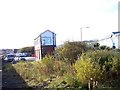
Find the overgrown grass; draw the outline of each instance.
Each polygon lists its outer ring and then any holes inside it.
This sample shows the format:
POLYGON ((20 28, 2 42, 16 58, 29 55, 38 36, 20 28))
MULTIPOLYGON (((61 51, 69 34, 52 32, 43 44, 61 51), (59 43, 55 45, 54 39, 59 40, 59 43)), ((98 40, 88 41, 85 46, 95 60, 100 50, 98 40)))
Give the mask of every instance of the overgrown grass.
MULTIPOLYGON (((3 70, 4 70, 5 73, 3 74, 7 77, 5 78, 8 78, 8 74, 12 73, 13 74, 15 73, 12 72, 14 68, 15 72, 16 71, 27 84, 30 87, 36 86, 40 86, 42 84, 46 82, 48 84, 50 84, 53 80, 57 80, 59 76, 60 77, 64 75, 65 72, 66 74, 69 70, 69 64, 67 67, 66 64, 64 62, 56 60, 52 60, 55 59, 51 56, 49 56, 44 58, 43 57, 43 61, 27 62, 19 62, 15 64, 7 64, 5 65, 3 70)), ((12 75, 14 76, 16 75, 14 75, 12 75)))
POLYGON ((88 88, 87 84, 89 79, 92 78, 93 78, 93 80, 99 81, 99 83, 98 87, 106 87, 104 86, 110 87, 118 87, 119 85, 118 83, 120 82, 119 80, 115 81, 112 80, 120 79, 119 74, 120 76, 120 69, 119 71, 120 63, 120 58, 116 52, 115 53, 102 50, 98 51, 91 52, 85 53, 83 53, 73 65, 69 64, 61 60, 58 60, 52 56, 47 56, 40 61, 30 62, 19 62, 15 64, 6 64, 3 68, 5 73, 3 73, 6 77, 7 79, 8 73, 12 72, 14 77, 14 74, 13 67, 17 73, 22 77, 29 87, 35 87, 33 86, 39 87, 37 86, 44 88, 84 88, 88 88), (109 78, 107 77, 108 73, 110 71, 109 78), (110 82, 112 82, 111 86, 110 86, 110 82), (112 75, 116 75, 116 77, 115 77, 112 75))
POLYGON ((45 75, 46 70, 45 72, 46 68, 39 62, 20 62, 18 63, 13 65, 13 66, 17 72, 17 74, 18 72, 23 79, 24 79, 28 86, 32 87, 33 86, 38 86, 39 84, 40 83, 46 79, 49 78, 49 75, 45 75))

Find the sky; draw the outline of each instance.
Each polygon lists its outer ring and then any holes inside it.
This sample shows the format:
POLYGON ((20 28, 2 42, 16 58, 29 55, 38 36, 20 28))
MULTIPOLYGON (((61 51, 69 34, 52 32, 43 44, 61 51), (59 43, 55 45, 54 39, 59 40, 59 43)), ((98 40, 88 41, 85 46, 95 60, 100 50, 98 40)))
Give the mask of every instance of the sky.
POLYGON ((38 35, 46 30, 50 30, 56 33, 57 35, 56 41, 58 45, 62 44, 66 41, 80 41, 81 37, 80 28, 82 29, 82 40, 88 40, 101 39, 109 35, 114 31, 118 31, 118 1, 120 0, 0 0, 0 49, 11 48, 11 49, 16 48, 20 48, 34 45, 34 40, 38 35), (83 28, 81 27, 88 27, 90 28, 83 28))

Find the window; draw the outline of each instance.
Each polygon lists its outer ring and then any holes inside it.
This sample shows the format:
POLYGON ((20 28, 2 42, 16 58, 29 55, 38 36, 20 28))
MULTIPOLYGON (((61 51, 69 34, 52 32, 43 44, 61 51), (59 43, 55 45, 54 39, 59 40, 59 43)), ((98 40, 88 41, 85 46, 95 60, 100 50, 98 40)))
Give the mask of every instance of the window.
POLYGON ((51 43, 51 38, 49 37, 42 37, 42 45, 52 44, 51 43))
POLYGON ((6 57, 14 57, 14 55, 9 55, 6 57))

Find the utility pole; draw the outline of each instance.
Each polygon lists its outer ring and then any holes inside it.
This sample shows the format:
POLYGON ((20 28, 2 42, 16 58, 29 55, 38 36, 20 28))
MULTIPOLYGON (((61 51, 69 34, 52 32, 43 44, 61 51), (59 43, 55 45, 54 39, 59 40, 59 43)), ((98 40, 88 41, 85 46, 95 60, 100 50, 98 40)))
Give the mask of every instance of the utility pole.
POLYGON ((82 29, 85 28, 90 28, 88 27, 82 27, 80 28, 81 36, 81 43, 82 41, 82 29))

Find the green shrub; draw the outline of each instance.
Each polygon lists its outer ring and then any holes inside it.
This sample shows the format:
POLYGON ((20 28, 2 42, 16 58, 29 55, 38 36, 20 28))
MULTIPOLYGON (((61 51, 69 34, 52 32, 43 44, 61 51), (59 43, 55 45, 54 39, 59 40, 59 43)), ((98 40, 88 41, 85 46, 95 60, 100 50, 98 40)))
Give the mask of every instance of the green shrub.
POLYGON ((115 52, 112 58, 113 59, 112 64, 112 70, 111 70, 113 74, 112 75, 113 79, 120 79, 120 53, 115 52))
POLYGON ((63 84, 64 81, 62 77, 58 77, 50 83, 47 88, 65 88, 66 86, 67 85, 63 84))
POLYGON ((93 78, 94 81, 95 79, 95 81, 100 79, 100 76, 102 72, 101 71, 99 65, 91 61, 91 58, 87 57, 84 59, 83 58, 84 57, 79 58, 78 62, 77 60, 76 62, 75 65, 75 68, 77 72, 77 76, 80 82, 84 83, 82 84, 86 84, 89 82, 87 81, 91 79, 89 78, 93 78))
POLYGON ((47 56, 47 55, 40 61, 45 65, 50 66, 53 62, 54 61, 54 57, 50 55, 47 56))
POLYGON ((75 63, 76 59, 77 61, 78 55, 79 57, 82 53, 83 52, 84 52, 90 49, 86 43, 82 42, 65 42, 63 45, 57 48, 56 49, 56 53, 57 53, 56 57, 60 60, 63 60, 68 63, 71 64, 75 63))
POLYGON ((119 71, 120 65, 120 53, 116 51, 112 52, 114 51, 102 50, 98 50, 96 51, 88 52, 81 55, 81 57, 77 60, 75 64, 75 68, 77 72, 77 76, 82 83, 87 83, 90 78, 94 78, 92 79, 95 80, 96 82, 96 80, 100 82, 98 83, 102 83, 109 82, 109 85, 113 85, 111 83, 115 80, 120 79, 120 69, 119 71))
POLYGON ((67 87, 72 88, 77 88, 82 87, 82 85, 80 81, 78 79, 75 72, 75 74, 73 74, 69 72, 65 74, 64 75, 63 77, 65 78, 63 79, 65 82, 67 87))
POLYGON ((120 53, 115 50, 100 50, 83 52, 82 53, 78 58, 78 54, 79 55, 81 51, 78 50, 84 50, 84 48, 82 49, 81 48, 79 49, 79 43, 74 43, 76 42, 72 43, 68 43, 66 47, 64 47, 60 50, 58 55, 61 55, 56 58, 53 56, 47 56, 42 59, 41 62, 21 62, 14 64, 7 64, 7 65, 3 67, 4 72, 6 72, 6 74, 4 73, 2 74, 6 75, 10 72, 11 72, 13 68, 14 68, 19 75, 24 79, 29 86, 36 86, 44 82, 45 80, 48 85, 48 86, 45 87, 52 88, 86 88, 88 87, 87 84, 91 77, 94 81, 98 81, 100 86, 118 86, 120 85, 115 83, 118 83, 120 80, 120 53), (79 59, 76 60, 74 59, 77 58, 79 59), (75 60, 74 64, 72 61, 74 61, 75 60), (74 45, 78 44, 77 45, 77 46, 74 45), (70 64, 71 62, 72 64, 72 65, 70 64))
POLYGON ((53 74, 57 76, 61 76, 68 71, 69 67, 69 65, 65 65, 67 64, 61 60, 57 61, 59 60, 57 60, 52 56, 46 56, 41 60, 42 68, 42 72, 43 70, 46 75, 53 75, 53 74), (47 73, 45 73, 45 72, 46 72, 47 73))
POLYGON ((49 55, 50 56, 45 56, 41 61, 41 62, 43 65, 43 67, 42 67, 46 73, 46 74, 49 73, 47 74, 52 73, 53 73, 53 69, 54 61, 55 60, 54 57, 49 55))
POLYGON ((69 68, 69 65, 66 65, 66 63, 62 61, 56 61, 58 60, 54 61, 53 66, 54 74, 58 76, 62 76, 64 73, 68 72, 69 68))

